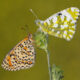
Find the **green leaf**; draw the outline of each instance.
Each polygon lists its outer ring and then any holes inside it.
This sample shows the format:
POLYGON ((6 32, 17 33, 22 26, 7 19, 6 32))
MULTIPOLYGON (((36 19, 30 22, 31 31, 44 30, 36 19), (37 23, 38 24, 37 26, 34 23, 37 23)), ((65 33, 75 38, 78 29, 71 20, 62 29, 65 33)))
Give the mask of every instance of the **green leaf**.
POLYGON ((53 65, 52 69, 51 67, 52 76, 52 80, 62 80, 64 76, 63 77, 63 72, 59 66, 53 65))

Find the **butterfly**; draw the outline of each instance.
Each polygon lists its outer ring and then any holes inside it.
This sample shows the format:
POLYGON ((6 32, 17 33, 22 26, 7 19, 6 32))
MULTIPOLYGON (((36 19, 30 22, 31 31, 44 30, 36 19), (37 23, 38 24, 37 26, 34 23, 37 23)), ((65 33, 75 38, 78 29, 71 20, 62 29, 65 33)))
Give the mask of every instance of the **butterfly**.
POLYGON ((69 7, 71 8, 68 8, 57 13, 51 16, 45 20, 43 21, 44 20, 39 20, 39 19, 35 21, 37 25, 37 27, 38 25, 40 30, 41 30, 46 34, 48 34, 56 37, 66 39, 64 40, 70 41, 72 39, 76 29, 76 24, 78 17, 80 14, 80 10, 78 8, 74 7, 69 7))
POLYGON ((33 66, 35 62, 35 50, 33 44, 34 40, 32 40, 32 34, 29 34, 28 37, 26 37, 15 46, 5 57, 2 63, 2 67, 7 70, 12 71, 20 70, 21 69, 25 69, 29 68, 33 66))

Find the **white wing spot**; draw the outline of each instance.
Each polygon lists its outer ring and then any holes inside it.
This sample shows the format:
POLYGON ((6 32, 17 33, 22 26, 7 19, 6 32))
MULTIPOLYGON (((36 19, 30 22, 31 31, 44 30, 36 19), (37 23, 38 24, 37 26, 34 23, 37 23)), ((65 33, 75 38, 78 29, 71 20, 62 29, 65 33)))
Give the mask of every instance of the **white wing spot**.
POLYGON ((74 12, 74 9, 76 8, 71 8, 71 11, 74 12))
POLYGON ((48 20, 47 21, 47 22, 50 26, 50 21, 48 20))
POLYGON ((67 31, 64 31, 64 34, 67 34, 67 31))
POLYGON ((67 21, 70 21, 70 17, 67 17, 67 21))
POLYGON ((69 17, 67 18, 73 19, 71 15, 65 10, 61 11, 63 15, 69 17))
POLYGON ((64 25, 65 28, 69 27, 67 26, 69 25, 64 25))
POLYGON ((70 35, 69 34, 70 38, 74 37, 71 35, 70 35))
POLYGON ((72 20, 71 24, 72 23, 76 23, 76 20, 72 20))
POLYGON ((78 9, 75 10, 78 12, 80 11, 79 9, 78 9))
POLYGON ((66 35, 63 35, 63 38, 66 38, 66 35))
POLYGON ((65 28, 64 25, 61 25, 61 29, 64 29, 65 28))
POLYGON ((76 26, 72 26, 72 28, 76 28, 76 26))
POLYGON ((67 37, 67 41, 70 41, 70 39, 71 38, 67 37))
POLYGON ((65 16, 61 15, 61 20, 64 21, 64 17, 65 16))
POLYGON ((53 22, 56 23, 57 19, 56 15, 53 19, 53 22))
POLYGON ((76 32, 70 29, 68 30, 74 34, 76 32))
POLYGON ((57 26, 58 28, 58 24, 54 24, 55 29, 57 26))
POLYGON ((60 34, 60 31, 57 31, 57 34, 60 34))
POLYGON ((54 31, 54 29, 51 30, 54 31))

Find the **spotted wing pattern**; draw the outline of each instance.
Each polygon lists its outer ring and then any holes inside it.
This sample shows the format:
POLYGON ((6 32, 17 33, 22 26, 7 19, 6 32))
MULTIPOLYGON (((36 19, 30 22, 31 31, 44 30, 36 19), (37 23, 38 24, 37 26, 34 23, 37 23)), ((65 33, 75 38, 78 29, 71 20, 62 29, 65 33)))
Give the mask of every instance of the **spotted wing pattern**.
POLYGON ((38 20, 37 19, 36 23, 40 28, 42 31, 50 35, 52 35, 56 37, 63 38, 69 41, 70 40, 71 40, 75 32, 76 27, 76 23, 79 15, 80 15, 80 10, 79 9, 75 7, 70 7, 72 8, 68 8, 53 15, 44 21, 38 20))
POLYGON ((3 68, 10 71, 14 71, 22 69, 26 69, 32 67, 35 62, 35 53, 33 45, 33 41, 31 37, 31 33, 29 36, 24 39, 13 48, 6 56, 3 61, 2 66, 3 68))

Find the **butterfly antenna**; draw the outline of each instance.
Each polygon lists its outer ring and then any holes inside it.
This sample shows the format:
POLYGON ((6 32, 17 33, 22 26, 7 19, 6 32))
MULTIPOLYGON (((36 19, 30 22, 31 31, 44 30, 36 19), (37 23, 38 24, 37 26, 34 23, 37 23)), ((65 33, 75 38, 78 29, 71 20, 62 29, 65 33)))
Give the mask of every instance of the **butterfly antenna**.
POLYGON ((30 11, 36 18, 37 19, 39 19, 35 13, 31 8, 30 11))

